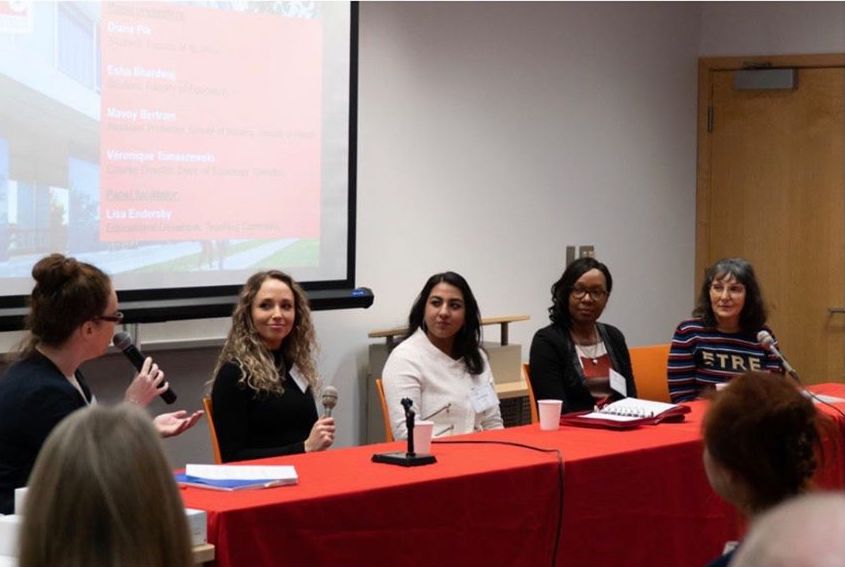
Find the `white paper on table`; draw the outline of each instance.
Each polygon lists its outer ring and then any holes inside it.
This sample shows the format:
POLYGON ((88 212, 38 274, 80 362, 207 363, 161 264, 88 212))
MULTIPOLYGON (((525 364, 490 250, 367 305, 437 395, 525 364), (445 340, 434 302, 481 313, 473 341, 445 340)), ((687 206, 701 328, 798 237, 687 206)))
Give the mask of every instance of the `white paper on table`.
POLYGON ((660 402, 635 398, 625 398, 604 406, 599 410, 580 416, 581 418, 606 420, 620 422, 629 422, 656 417, 679 406, 675 404, 660 402))
POLYGON ((255 465, 219 465, 197 464, 187 464, 185 474, 189 476, 217 480, 299 480, 294 466, 286 465, 269 465, 265 466, 255 465))
POLYGON ((636 416, 625 416, 606 413, 592 412, 587 414, 580 416, 581 418, 596 419, 610 421, 623 422, 638 421, 642 419, 642 417, 636 416))

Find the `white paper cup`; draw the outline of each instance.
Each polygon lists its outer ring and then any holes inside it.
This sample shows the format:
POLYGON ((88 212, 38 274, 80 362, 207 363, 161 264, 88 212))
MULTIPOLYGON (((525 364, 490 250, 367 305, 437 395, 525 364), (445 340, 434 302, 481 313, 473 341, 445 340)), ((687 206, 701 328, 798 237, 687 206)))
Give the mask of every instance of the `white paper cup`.
POLYGON ((559 427, 562 404, 562 400, 538 400, 540 427, 541 430, 558 430, 559 427))
POLYGON ((433 421, 427 421, 421 420, 419 421, 415 421, 413 433, 414 449, 415 453, 420 454, 430 454, 431 450, 431 443, 433 431, 433 421))

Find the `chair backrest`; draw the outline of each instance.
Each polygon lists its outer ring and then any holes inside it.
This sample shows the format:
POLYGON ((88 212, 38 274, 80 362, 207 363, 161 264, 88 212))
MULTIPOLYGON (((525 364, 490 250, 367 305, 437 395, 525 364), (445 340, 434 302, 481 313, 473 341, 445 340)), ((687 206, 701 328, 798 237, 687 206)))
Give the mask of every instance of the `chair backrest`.
POLYGON ((390 442, 394 440, 393 434, 386 402, 385 397, 382 380, 381 378, 376 378, 375 383, 379 397, 383 418, 385 433, 385 441, 390 442))
POLYGON ((649 346, 631 347, 629 350, 638 398, 664 402, 670 402, 667 376, 668 358, 671 345, 667 343, 649 346))
POLYGON ((209 431, 212 450, 215 464, 222 464, 222 459, 212 413, 212 402, 210 397, 204 396, 202 400, 209 431))
POLYGON ((534 393, 530 378, 530 367, 529 363, 522 363, 522 372, 523 378, 526 384, 530 409, 531 423, 535 424, 539 422, 537 402, 534 393))

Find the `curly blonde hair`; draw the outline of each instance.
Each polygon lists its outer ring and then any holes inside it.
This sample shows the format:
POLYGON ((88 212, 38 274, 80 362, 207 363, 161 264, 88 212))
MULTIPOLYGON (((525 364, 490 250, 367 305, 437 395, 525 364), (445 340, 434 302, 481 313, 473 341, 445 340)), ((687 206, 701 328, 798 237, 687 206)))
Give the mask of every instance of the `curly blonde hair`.
POLYGON ((228 362, 234 363, 240 368, 242 375, 240 382, 259 393, 284 393, 284 388, 273 355, 259 335, 251 316, 252 304, 263 283, 268 279, 276 279, 287 285, 292 291, 294 298, 295 317, 292 329, 282 343, 281 354, 286 363, 295 364, 307 380, 312 390, 316 391, 318 383, 314 360, 317 348, 315 334, 307 298, 304 291, 289 275, 277 270, 257 272, 249 278, 239 294, 239 299, 232 316, 232 325, 218 359, 213 376, 217 375, 222 366, 228 362))

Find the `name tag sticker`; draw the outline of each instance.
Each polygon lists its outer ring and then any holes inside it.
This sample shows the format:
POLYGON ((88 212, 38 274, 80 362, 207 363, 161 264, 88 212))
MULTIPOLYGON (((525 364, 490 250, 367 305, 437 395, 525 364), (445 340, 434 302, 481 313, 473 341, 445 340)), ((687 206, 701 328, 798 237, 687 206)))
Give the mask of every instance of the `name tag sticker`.
POLYGON ((627 398, 627 382, 624 376, 617 372, 611 368, 609 377, 610 381, 610 385, 611 389, 617 392, 623 396, 627 398))
POLYGON ((481 413, 495 407, 499 402, 493 386, 489 383, 473 386, 470 392, 470 400, 473 410, 477 413, 481 413))

